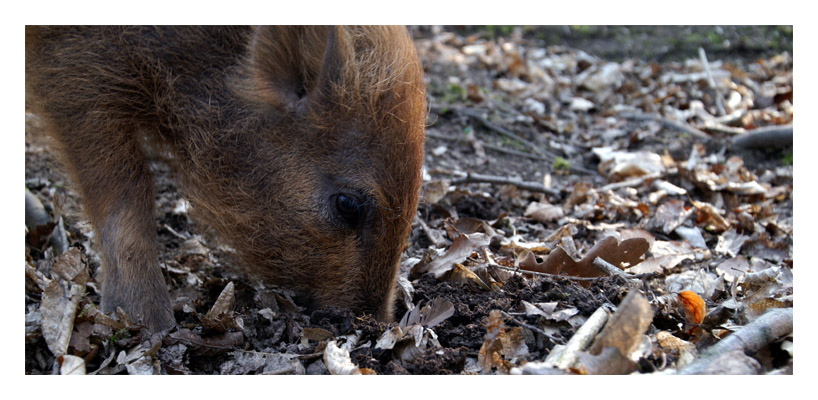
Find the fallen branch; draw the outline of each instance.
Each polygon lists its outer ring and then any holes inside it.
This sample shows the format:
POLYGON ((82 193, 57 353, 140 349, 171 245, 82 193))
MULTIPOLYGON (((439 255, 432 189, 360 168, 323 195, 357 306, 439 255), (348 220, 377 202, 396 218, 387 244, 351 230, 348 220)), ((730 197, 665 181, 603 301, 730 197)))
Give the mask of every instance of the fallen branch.
POLYGON ((586 277, 573 276, 569 275, 561 275, 542 272, 526 270, 523 270, 519 268, 508 267, 495 264, 489 264, 489 266, 496 268, 518 273, 525 274, 529 274, 537 276, 541 276, 553 278, 563 278, 572 280, 583 281, 593 281, 603 279, 608 279, 612 277, 608 276, 586 277))
POLYGON ((793 142, 793 127, 791 123, 787 125, 781 125, 759 128, 751 130, 734 138, 732 142, 734 146, 746 148, 753 147, 753 148, 774 147, 783 147, 792 146, 793 142))
POLYGON ((470 172, 464 177, 455 179, 450 183, 454 185, 466 183, 482 183, 503 184, 507 184, 515 186, 521 189, 528 190, 534 192, 545 193, 557 197, 561 196, 558 190, 548 188, 541 184, 531 182, 521 181, 522 180, 506 177, 483 175, 470 172))
POLYGON ((678 374, 701 374, 706 373, 711 364, 724 354, 738 350, 748 354, 754 353, 773 341, 793 332, 793 308, 770 309, 759 318, 731 334, 703 352, 700 357, 682 369, 678 374))
POLYGON ((695 136, 707 140, 712 139, 705 132, 681 122, 674 121, 656 114, 655 114, 625 112, 620 114, 621 117, 628 119, 639 121, 655 121, 660 122, 662 126, 695 136))
POLYGON ((546 360, 545 364, 550 367, 551 366, 561 369, 566 369, 570 368, 577 362, 579 352, 584 351, 588 348, 595 337, 609 319, 609 314, 604 305, 597 309, 575 333, 561 350, 554 358, 550 355, 546 360))

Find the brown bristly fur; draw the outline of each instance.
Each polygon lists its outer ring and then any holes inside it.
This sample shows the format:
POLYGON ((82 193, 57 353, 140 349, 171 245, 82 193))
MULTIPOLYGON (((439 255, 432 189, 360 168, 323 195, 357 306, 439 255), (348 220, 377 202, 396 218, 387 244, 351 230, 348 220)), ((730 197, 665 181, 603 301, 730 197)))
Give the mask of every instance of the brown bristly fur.
POLYGON ((424 140, 425 100, 421 66, 407 31, 397 27, 26 27, 26 67, 27 99, 45 120, 83 197, 85 210, 101 241, 104 268, 103 309, 108 312, 119 306, 154 330, 173 326, 174 320, 155 250, 154 192, 145 146, 168 152, 197 218, 217 230, 242 256, 251 273, 268 283, 289 288, 311 306, 337 305, 391 320, 397 266, 417 207, 424 140), (363 201, 363 216, 352 224, 340 217, 335 201, 337 194, 351 195, 363 201))

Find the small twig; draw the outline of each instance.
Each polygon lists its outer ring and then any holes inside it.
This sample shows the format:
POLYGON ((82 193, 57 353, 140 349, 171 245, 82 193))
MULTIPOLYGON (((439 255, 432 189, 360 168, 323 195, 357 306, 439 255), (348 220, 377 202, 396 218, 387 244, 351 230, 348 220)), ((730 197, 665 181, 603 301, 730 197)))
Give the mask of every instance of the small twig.
POLYGON ((716 103, 720 116, 726 115, 726 111, 724 107, 724 102, 722 94, 717 85, 713 77, 706 55, 705 51, 701 46, 699 49, 699 54, 700 58, 708 77, 708 82, 711 88, 715 91, 716 95, 716 103))
POLYGON ((562 275, 533 271, 526 270, 522 270, 518 268, 514 268, 493 264, 489 264, 489 266, 496 268, 519 273, 526 274, 530 274, 538 276, 542 276, 554 278, 563 278, 572 280, 583 281, 593 281, 597 280, 610 278, 610 276, 590 277, 582 277, 566 275, 562 275))
POLYGON ((711 132, 723 133, 735 136, 741 135, 747 132, 743 128, 733 127, 725 125, 715 120, 705 120, 703 128, 708 131, 711 132))
POLYGON ((621 188, 628 187, 633 187, 638 186, 644 183, 645 181, 658 178, 662 175, 657 172, 649 174, 619 182, 612 183, 595 189, 597 192, 601 192, 617 190, 621 188))
POLYGON ((596 257, 591 264, 599 270, 611 276, 618 276, 630 280, 635 278, 628 274, 623 271, 600 257, 596 257))
POLYGON ((167 224, 163 224, 162 228, 164 228, 170 233, 180 239, 184 241, 188 240, 189 238, 177 232, 167 224))
POLYGON ((793 124, 781 125, 759 128, 751 130, 734 138, 732 141, 734 146, 741 147, 751 147, 760 148, 773 146, 774 147, 784 147, 793 145, 793 124))
POLYGON ((621 117, 628 119, 639 121, 656 121, 661 123, 664 127, 669 128, 707 140, 711 139, 709 135, 702 131, 686 124, 668 119, 657 114, 639 113, 625 112, 620 114, 621 117))
POLYGON ((539 146, 506 129, 490 122, 487 118, 483 117, 482 113, 476 110, 466 109, 457 109, 456 111, 461 114, 473 118, 489 129, 525 144, 530 147, 532 151, 544 157, 546 153, 539 148, 539 146))
POLYGON ((499 310, 504 316, 508 318, 513 322, 521 326, 538 333, 544 336, 554 343, 560 344, 562 341, 555 338, 541 329, 534 326, 528 324, 517 319, 512 315, 504 311, 499 310))
MULTIPOLYGON (((591 343, 597 334, 607 322, 609 314, 604 305, 597 309, 575 333, 569 340, 557 356, 552 365, 557 368, 563 369, 567 369, 573 366, 577 361, 579 352, 584 351, 591 343)), ((549 359, 554 359, 550 356, 549 359)))
POLYGON ((484 175, 470 172, 464 177, 455 179, 450 183, 453 185, 468 183, 481 183, 504 184, 513 185, 521 189, 528 190, 534 192, 545 193, 557 197, 561 196, 558 190, 548 188, 541 184, 523 181, 507 177, 484 175))

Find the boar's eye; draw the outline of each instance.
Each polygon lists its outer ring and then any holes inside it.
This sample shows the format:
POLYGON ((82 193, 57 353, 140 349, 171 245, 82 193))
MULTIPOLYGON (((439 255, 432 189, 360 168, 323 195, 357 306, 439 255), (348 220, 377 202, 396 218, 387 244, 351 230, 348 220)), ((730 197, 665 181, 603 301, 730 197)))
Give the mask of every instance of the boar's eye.
POLYGON ((341 193, 334 196, 335 207, 338 214, 344 221, 353 226, 357 226, 361 220, 364 213, 364 204, 358 197, 351 194, 341 193))

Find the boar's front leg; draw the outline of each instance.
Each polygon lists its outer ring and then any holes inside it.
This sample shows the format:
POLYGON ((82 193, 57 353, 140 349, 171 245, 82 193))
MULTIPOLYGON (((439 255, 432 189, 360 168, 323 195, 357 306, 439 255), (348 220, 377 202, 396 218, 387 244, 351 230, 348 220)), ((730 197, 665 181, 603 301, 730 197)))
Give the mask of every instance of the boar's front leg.
POLYGON ((115 311, 120 306, 134 322, 142 323, 154 332, 172 327, 175 323, 164 278, 158 263, 156 247, 156 226, 154 218, 154 187, 148 164, 135 134, 120 131, 114 133, 107 130, 94 132, 93 124, 88 124, 72 132, 55 132, 75 181, 82 193, 85 210, 98 236, 102 249, 103 275, 101 308, 105 312, 115 311))

